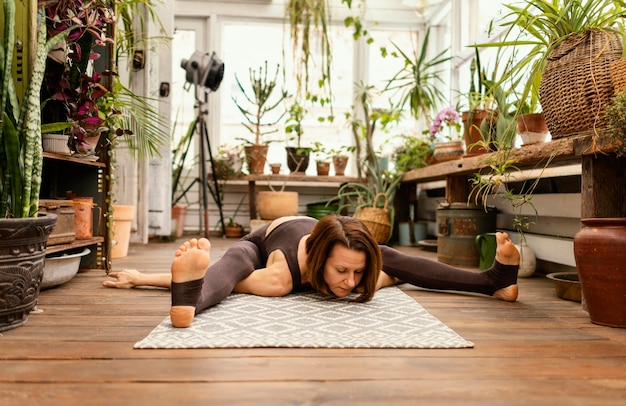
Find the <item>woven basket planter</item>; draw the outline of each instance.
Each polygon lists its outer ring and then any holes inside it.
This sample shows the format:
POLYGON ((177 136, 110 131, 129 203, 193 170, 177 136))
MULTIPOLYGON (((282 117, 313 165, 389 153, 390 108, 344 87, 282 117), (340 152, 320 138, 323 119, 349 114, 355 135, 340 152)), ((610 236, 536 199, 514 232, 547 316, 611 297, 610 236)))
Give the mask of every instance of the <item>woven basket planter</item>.
POLYGON ((621 91, 626 90, 626 58, 620 58, 620 59, 611 63, 609 67, 610 71, 611 78, 613 83, 615 93, 621 91))
POLYGON ((540 101, 552 139, 564 138, 568 136, 596 134, 609 126, 604 114, 604 110, 609 103, 614 93, 609 67, 611 63, 621 58, 622 46, 620 37, 616 34, 600 30, 589 30, 581 34, 573 35, 558 45, 549 57, 542 78, 540 89, 540 101))
POLYGON ((388 201, 387 196, 383 193, 379 193, 374 197, 372 207, 361 207, 353 216, 363 222, 372 235, 375 240, 380 244, 387 242, 390 236, 391 228, 388 207, 388 201), (381 197, 384 198, 385 203, 383 208, 376 207, 378 201, 381 197))

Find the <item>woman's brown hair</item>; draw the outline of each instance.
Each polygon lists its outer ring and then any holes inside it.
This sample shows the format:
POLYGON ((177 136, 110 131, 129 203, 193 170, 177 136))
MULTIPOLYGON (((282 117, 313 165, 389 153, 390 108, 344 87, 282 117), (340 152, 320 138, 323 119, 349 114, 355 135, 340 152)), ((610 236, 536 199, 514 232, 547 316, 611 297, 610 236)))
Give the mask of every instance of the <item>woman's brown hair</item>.
POLYGON ((335 245, 339 244, 349 249, 365 253, 366 257, 366 267, 360 283, 355 287, 355 291, 362 292, 354 301, 359 302, 367 302, 374 296, 376 285, 382 266, 382 255, 379 247, 364 224, 360 221, 352 217, 335 215, 328 215, 319 220, 306 241, 307 267, 310 273, 310 281, 313 289, 325 295, 333 296, 324 279, 324 269, 326 261, 335 245))

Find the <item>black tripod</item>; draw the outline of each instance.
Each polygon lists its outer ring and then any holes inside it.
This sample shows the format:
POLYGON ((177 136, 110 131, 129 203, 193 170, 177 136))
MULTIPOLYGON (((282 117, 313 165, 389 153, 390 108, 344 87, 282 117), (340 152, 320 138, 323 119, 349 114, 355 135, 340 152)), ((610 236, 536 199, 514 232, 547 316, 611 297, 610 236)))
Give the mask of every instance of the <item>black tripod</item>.
MULTIPOLYGON (((175 199, 174 204, 181 200, 192 187, 198 182, 202 185, 201 189, 202 213, 204 228, 204 235, 207 239, 209 235, 208 192, 209 190, 219 209, 220 219, 223 233, 225 234, 225 226, 223 214, 221 197, 219 191, 219 186, 208 133, 205 116, 209 111, 204 107, 207 103, 207 92, 204 92, 204 101, 199 99, 197 85, 195 85, 195 90, 197 113, 197 117, 192 124, 194 128, 193 134, 198 134, 200 138, 200 176, 192 181, 183 191, 179 197, 175 199), (213 184, 213 189, 208 182, 206 163, 207 161, 207 151, 211 168, 213 184)), ((182 157, 182 162, 185 162, 188 150, 194 137, 190 136, 182 157)), ((182 171, 179 171, 174 182, 174 188, 178 185, 182 171)))

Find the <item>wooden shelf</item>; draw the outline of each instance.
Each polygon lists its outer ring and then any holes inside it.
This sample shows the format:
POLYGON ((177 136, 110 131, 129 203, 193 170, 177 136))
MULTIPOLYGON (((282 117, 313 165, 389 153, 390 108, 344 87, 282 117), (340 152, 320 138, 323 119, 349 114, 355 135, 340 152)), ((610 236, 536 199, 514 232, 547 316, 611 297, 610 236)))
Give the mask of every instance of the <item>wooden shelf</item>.
MULTIPOLYGON (((581 217, 626 217, 624 201, 626 194, 626 176, 624 172, 624 158, 618 158, 613 152, 615 146, 602 137, 580 136, 555 140, 550 142, 526 146, 510 151, 509 159, 513 160, 513 165, 520 170, 581 164, 582 200, 581 217)), ((487 174, 491 171, 490 158, 498 158, 499 151, 486 154, 466 157, 456 160, 431 165, 407 172, 403 177, 399 200, 396 204, 397 219, 401 221, 409 216, 408 209, 404 208, 414 199, 412 190, 416 184, 442 180, 446 180, 446 202, 466 202, 472 191, 468 179, 475 173, 487 174)))
POLYGON ((77 248, 84 247, 97 244, 104 242, 104 237, 92 237, 94 238, 86 239, 75 240, 70 243, 47 246, 46 250, 46 254, 48 254, 65 251, 77 248))
POLYGON ((351 182, 358 182, 358 177, 340 176, 314 176, 298 174, 278 175, 263 174, 261 175, 247 175, 241 178, 249 182, 259 182, 263 181, 272 182, 307 182, 324 183, 341 184, 351 182))
MULTIPOLYGON (((593 139, 589 136, 584 137, 559 139, 550 142, 530 145, 512 150, 509 157, 515 161, 515 166, 520 169, 542 167, 549 163, 552 166, 567 165, 580 162, 581 156, 607 153, 613 150, 612 146, 604 140, 593 146, 593 139)), ((405 173, 402 180, 403 183, 420 183, 445 179, 449 176, 477 173, 489 168, 490 159, 497 158, 498 152, 464 157, 460 159, 431 165, 405 173)))
POLYGON ((102 162, 96 161, 92 161, 85 159, 77 157, 67 155, 59 154, 48 152, 43 152, 43 157, 45 158, 63 161, 76 163, 78 164, 97 167, 106 168, 107 164, 102 162))

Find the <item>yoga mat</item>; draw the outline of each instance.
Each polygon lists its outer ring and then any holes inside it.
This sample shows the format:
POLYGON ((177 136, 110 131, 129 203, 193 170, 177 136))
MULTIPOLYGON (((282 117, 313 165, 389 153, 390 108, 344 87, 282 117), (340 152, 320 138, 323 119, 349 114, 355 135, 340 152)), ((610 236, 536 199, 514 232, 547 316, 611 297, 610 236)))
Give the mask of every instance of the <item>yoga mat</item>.
POLYGON ((145 338, 134 345, 135 349, 209 348, 297 347, 304 348, 472 348, 474 343, 467 341, 428 312, 413 299, 396 287, 388 287, 377 291, 370 303, 351 303, 348 298, 326 298, 315 292, 298 293, 276 298, 262 297, 244 294, 232 294, 221 303, 197 315, 190 327, 182 329, 172 327, 169 316, 145 338))

